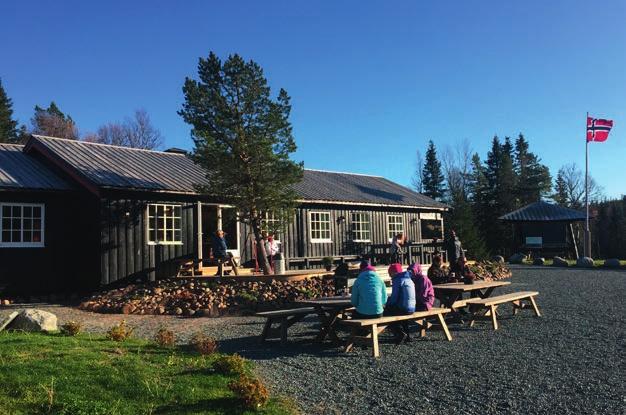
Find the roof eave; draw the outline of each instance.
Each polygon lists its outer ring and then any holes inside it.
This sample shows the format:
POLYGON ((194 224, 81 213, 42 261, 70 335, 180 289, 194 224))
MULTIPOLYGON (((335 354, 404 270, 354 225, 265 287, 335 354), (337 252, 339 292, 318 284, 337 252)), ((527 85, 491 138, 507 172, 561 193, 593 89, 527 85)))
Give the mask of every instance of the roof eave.
POLYGON ((390 204, 378 203, 355 201, 343 201, 315 199, 297 199, 296 202, 303 204, 324 204, 347 205, 358 206, 375 207, 398 208, 410 209, 423 210, 433 210, 446 211, 450 208, 446 206, 438 207, 428 206, 410 205, 390 204))

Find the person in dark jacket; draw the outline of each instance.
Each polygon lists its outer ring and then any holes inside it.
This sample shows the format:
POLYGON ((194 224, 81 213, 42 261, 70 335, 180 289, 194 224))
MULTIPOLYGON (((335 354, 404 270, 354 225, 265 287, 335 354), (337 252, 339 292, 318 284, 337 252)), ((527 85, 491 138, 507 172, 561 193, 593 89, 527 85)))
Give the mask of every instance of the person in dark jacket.
POLYGON ((438 255, 434 255, 432 263, 428 270, 427 274, 428 278, 432 281, 433 284, 442 284, 450 282, 448 277, 445 271, 441 268, 441 264, 442 258, 438 255))
POLYGON ((461 242, 457 236, 455 230, 450 230, 449 236, 444 243, 444 246, 448 256, 448 261, 450 265, 450 271, 458 275, 462 271, 458 269, 458 262, 459 258, 464 257, 463 250, 461 242))
POLYGON ((218 272, 216 276, 224 276, 223 268, 223 264, 226 263, 230 265, 235 275, 238 275, 237 265, 236 264, 232 254, 227 251, 227 246, 226 241, 224 237, 225 233, 221 230, 217 230, 215 234, 212 239, 213 251, 213 255, 215 259, 218 263, 218 272))

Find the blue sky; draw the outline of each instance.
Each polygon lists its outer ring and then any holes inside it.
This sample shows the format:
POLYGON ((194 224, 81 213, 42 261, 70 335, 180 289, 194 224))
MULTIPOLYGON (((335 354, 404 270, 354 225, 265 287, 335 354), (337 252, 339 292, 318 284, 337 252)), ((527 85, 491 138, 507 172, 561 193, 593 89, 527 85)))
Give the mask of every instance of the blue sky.
POLYGON ((181 89, 185 76, 195 76, 197 59, 212 50, 222 57, 234 52, 261 64, 273 88, 284 87, 292 97, 294 132, 299 149, 294 157, 310 168, 377 174, 408 185, 414 172, 415 150, 424 150, 428 139, 433 139, 438 147, 455 146, 465 137, 484 159, 493 134, 515 136, 522 131, 554 175, 560 166, 574 161, 584 168, 584 125, 586 112, 616 120, 609 141, 591 145, 591 172, 610 197, 626 193, 626 2, 617 0, 599 3, 578 1, 448 1, 430 2, 404 1, 266 1, 211 2, 205 1, 111 1, 103 2, 69 1, 59 2, 19 0, 0 3, 0 77, 14 104, 15 116, 22 122, 29 122, 35 104, 46 105, 52 100, 75 119, 82 133, 95 131, 100 124, 130 116, 135 108, 145 107, 166 139, 166 146, 190 148, 189 128, 176 113, 183 99, 181 89))

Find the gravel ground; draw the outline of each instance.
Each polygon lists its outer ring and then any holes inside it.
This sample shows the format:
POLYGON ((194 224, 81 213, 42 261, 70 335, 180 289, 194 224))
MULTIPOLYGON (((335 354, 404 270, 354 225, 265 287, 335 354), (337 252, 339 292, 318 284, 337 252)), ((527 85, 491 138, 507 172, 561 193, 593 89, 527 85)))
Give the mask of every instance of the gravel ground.
MULTIPOLYGON (((505 310, 499 331, 494 332, 488 322, 478 322, 474 328, 451 325, 453 342, 446 342, 441 332, 430 332, 426 338, 399 346, 394 346, 389 336, 382 335, 381 359, 370 358, 371 349, 362 349, 346 354, 331 345, 319 345, 311 342, 317 326, 313 318, 290 328, 290 345, 284 348, 275 343, 260 345, 257 340, 262 327, 261 319, 236 317, 215 319, 166 316, 129 316, 93 314, 67 307, 43 305, 37 307, 57 313, 60 322, 71 319, 82 320, 88 331, 101 333, 124 317, 135 328, 138 336, 151 337, 160 326, 167 326, 176 331, 182 342, 197 330, 206 330, 219 340, 221 351, 238 353, 255 361, 261 374, 277 393, 294 397, 306 414, 354 414, 541 413, 567 414, 572 413, 624 414, 626 406, 624 359, 626 352, 624 298, 626 291, 626 271, 563 269, 518 266, 513 269, 512 285, 495 292, 534 290, 541 292, 537 300, 543 317, 537 320, 529 310, 513 317, 505 310)), ((0 308, 0 316, 7 314, 11 308, 0 308)))

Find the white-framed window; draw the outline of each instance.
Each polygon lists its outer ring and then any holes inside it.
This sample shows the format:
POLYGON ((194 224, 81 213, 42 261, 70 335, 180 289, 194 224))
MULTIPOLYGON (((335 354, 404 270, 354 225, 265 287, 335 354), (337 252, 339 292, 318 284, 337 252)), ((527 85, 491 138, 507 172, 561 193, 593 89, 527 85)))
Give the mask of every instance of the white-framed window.
POLYGON ((358 242, 370 242, 371 238, 371 226, 370 213, 366 212, 353 212, 351 215, 351 225, 352 237, 353 241, 358 242))
POLYGON ((265 232, 269 235, 273 235, 275 241, 280 241, 280 234, 282 230, 282 225, 280 217, 272 211, 268 211, 264 213, 263 218, 261 224, 261 230, 265 232))
POLYGON ((177 245, 182 244, 182 206, 170 204, 148 204, 147 209, 147 218, 148 244, 177 245))
POLYGON ((401 215, 387 215, 387 228, 388 238, 390 242, 396 234, 404 233, 403 216, 401 215))
POLYGON ((332 242, 331 237, 331 225, 330 212, 310 212, 309 215, 310 230, 310 234, 311 242, 332 242))
POLYGON ((44 247, 45 206, 42 204, 10 203, 2 203, 0 206, 0 247, 44 247))

